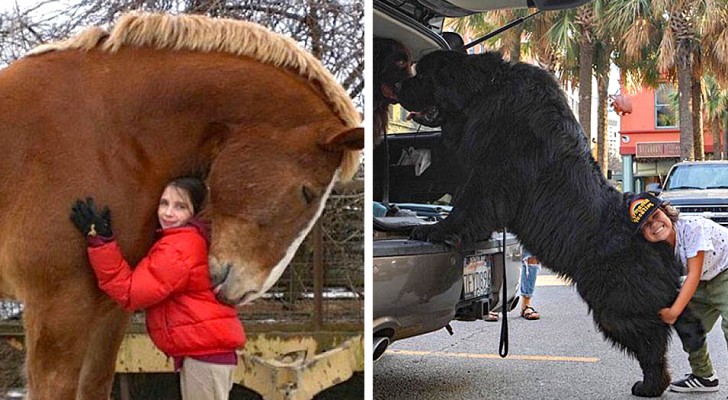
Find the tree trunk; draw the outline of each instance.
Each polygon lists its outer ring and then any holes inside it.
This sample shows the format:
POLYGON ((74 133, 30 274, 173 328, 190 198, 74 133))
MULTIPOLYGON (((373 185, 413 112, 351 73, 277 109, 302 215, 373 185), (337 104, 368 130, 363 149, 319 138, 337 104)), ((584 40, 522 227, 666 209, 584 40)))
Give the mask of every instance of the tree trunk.
POLYGON ((695 46, 692 56, 691 77, 691 88, 692 106, 691 115, 693 128, 695 160, 705 160, 705 155, 703 129, 702 106, 702 95, 701 97, 702 87, 701 81, 702 73, 702 66, 699 46, 695 46))
POLYGON ((592 86, 592 69, 594 50, 594 44, 583 41, 580 43, 579 58, 579 121, 583 129, 588 142, 591 143, 591 108, 592 86))
POLYGON ((716 118, 713 118, 711 122, 711 127, 713 139, 713 160, 719 160, 723 159, 722 152, 722 146, 721 142, 722 136, 720 128, 720 117, 716 118))
POLYGON ((687 45, 678 43, 677 54, 677 63, 676 61, 678 80, 679 106, 680 147, 680 156, 681 160, 695 160, 692 112, 691 71, 690 64, 690 53, 687 45))
POLYGON ((521 43, 521 37, 524 29, 522 24, 508 30, 508 35, 504 38, 510 56, 509 61, 512 63, 516 63, 520 61, 521 43))
POLYGON ((607 71, 598 71, 596 75, 597 77, 598 99, 597 116, 598 120, 597 129, 597 162, 605 177, 607 176, 609 155, 608 124, 608 96, 609 74, 609 66, 607 63, 606 67, 607 71))

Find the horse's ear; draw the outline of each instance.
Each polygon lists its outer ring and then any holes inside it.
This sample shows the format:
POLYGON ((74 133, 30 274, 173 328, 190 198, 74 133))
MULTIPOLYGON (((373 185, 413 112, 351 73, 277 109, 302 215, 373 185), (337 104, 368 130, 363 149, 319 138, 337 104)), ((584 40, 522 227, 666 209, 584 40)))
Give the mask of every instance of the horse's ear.
POLYGON ((358 127, 328 135, 320 139, 319 144, 322 148, 328 151, 359 150, 361 150, 364 146, 364 130, 362 127, 358 127))

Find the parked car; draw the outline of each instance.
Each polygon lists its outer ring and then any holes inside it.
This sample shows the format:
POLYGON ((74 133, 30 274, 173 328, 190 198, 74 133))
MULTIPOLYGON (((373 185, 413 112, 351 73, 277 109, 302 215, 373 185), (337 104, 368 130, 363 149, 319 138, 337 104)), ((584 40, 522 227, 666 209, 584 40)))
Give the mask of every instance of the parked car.
POLYGON ((704 161, 680 162, 673 165, 667 174, 661 189, 663 198, 667 200, 682 213, 688 215, 698 215, 709 218, 722 225, 728 226, 728 161, 723 160, 719 161, 704 161))
MULTIPOLYGON (((516 236, 498 231, 491 237, 480 238, 476 243, 462 247, 455 243, 435 244, 407 239, 411 231, 417 225, 433 223, 447 217, 450 210, 449 201, 456 193, 460 181, 465 175, 456 162, 457 158, 444 143, 440 130, 413 126, 409 131, 386 135, 386 139, 374 150, 374 189, 375 211, 373 253, 373 312, 374 358, 378 360, 391 342, 446 328, 451 331, 449 323, 454 320, 478 321, 505 304, 507 311, 516 307, 520 267, 520 247, 516 236)), ((373 0, 373 36, 395 39, 409 48, 415 61, 431 51, 450 48, 441 35, 444 17, 459 17, 486 10, 534 6, 547 10, 573 7, 590 1, 518 0, 373 0)), ((405 112, 399 112, 402 122, 399 131, 406 131, 405 112)))

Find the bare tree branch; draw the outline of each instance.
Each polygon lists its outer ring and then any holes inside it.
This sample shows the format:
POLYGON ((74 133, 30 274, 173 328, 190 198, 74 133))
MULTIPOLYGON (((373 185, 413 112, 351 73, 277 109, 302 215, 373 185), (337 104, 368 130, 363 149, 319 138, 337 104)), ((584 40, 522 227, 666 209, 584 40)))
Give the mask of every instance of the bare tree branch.
POLYGON ((18 58, 37 45, 66 38, 91 25, 110 27, 122 13, 135 10, 177 13, 182 12, 253 21, 265 26, 274 31, 291 37, 321 60, 349 93, 359 108, 363 108, 363 77, 364 7, 363 2, 354 0, 147 0, 69 0, 62 2, 55 0, 40 0, 30 7, 15 7, 9 11, 0 12, 0 63, 8 64, 18 58))

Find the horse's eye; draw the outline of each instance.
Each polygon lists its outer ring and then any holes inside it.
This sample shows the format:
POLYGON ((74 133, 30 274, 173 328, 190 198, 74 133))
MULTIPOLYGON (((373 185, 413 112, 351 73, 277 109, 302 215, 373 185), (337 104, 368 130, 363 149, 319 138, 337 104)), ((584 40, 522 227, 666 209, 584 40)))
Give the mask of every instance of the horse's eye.
POLYGON ((310 188, 309 187, 304 185, 303 187, 302 185, 302 194, 307 204, 309 205, 313 203, 317 196, 315 192, 310 188))

